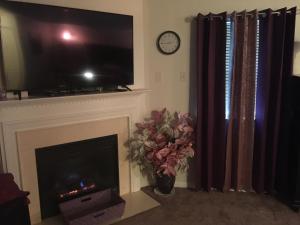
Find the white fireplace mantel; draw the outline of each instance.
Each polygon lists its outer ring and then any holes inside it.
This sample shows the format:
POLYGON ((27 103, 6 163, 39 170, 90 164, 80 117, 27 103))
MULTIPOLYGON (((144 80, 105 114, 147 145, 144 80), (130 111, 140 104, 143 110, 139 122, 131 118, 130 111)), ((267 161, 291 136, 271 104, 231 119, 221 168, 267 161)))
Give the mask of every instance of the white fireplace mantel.
MULTIPOLYGON (((145 94, 150 90, 140 89, 129 92, 111 93, 71 96, 57 97, 34 99, 0 101, 0 137, 2 161, 5 172, 9 172, 14 175, 16 183, 22 187, 21 179, 21 175, 16 134, 18 132, 43 128, 75 124, 94 121, 104 120, 123 117, 129 118, 129 133, 131 133, 135 123, 141 119, 145 111, 145 94)), ((138 191, 140 188, 139 173, 136 168, 131 167, 131 191, 138 191)))

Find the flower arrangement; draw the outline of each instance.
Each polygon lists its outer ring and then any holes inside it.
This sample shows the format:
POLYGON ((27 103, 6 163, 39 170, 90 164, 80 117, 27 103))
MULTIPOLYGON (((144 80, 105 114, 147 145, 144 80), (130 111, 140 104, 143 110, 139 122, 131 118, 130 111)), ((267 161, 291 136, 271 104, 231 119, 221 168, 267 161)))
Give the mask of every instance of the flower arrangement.
POLYGON ((134 133, 133 137, 129 139, 128 143, 129 149, 129 157, 139 165, 143 171, 152 170, 158 175, 162 174, 170 176, 176 176, 176 170, 186 170, 188 167, 188 158, 192 158, 194 155, 193 142, 194 144, 194 135, 193 122, 190 115, 176 112, 172 115, 168 110, 164 109, 161 111, 152 111, 151 117, 144 120, 144 122, 136 124, 137 129, 134 133))

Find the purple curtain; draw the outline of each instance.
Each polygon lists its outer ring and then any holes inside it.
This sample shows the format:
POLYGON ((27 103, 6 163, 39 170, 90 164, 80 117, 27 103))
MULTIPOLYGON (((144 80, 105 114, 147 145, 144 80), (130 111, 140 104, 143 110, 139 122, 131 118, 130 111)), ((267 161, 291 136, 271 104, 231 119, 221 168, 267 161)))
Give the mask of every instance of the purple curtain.
POLYGON ((255 92, 255 84, 256 78, 255 74, 256 68, 256 43, 257 19, 258 15, 257 11, 249 12, 245 11, 237 14, 235 12, 232 16, 234 42, 233 49, 233 67, 231 83, 231 108, 227 134, 225 176, 225 184, 223 190, 225 191, 230 189, 241 190, 252 190, 252 162, 253 156, 254 124, 255 92))
POLYGON ((289 11, 285 8, 274 12, 270 9, 263 11, 266 15, 265 17, 260 17, 260 34, 258 84, 257 91, 257 101, 255 127, 255 145, 253 163, 253 187, 257 193, 266 192, 272 192, 274 185, 276 166, 276 159, 279 140, 280 121, 282 108, 282 91, 287 81, 292 74, 295 22, 296 9, 294 8, 289 11))
POLYGON ((197 74, 197 95, 198 99, 197 112, 197 139, 196 166, 197 170, 196 183, 197 190, 202 188, 209 191, 212 187, 222 189, 224 184, 225 153, 225 69, 225 55, 226 33, 226 13, 216 15, 210 14, 208 16, 198 15, 197 22, 197 63, 198 67, 197 74))
MULTIPOLYGON (((5 87, 6 79, 5 81, 4 70, 3 56, 2 45, 2 37, 1 28, 0 30, 0 100, 1 98, 1 93, 2 95, 1 91, 4 91, 6 89, 5 87)), ((1 23, 1 17, 0 19, 0 25, 1 23)), ((0 154, 0 158, 1 160, 1 156, 0 154)), ((1 163, 0 166, 1 168, 1 163)))
POLYGON ((225 77, 226 13, 216 15, 210 14, 206 16, 198 15, 197 21, 197 126, 196 143, 197 147, 196 156, 196 188, 209 191, 213 188, 220 190, 227 190, 231 188, 249 190, 253 188, 257 193, 273 191, 276 167, 277 150, 279 143, 279 132, 281 124, 281 115, 284 91, 285 86, 292 73, 293 50, 296 8, 289 10, 285 8, 277 11, 267 10, 261 12, 257 21, 257 11, 240 13, 232 16, 234 23, 234 58, 231 86, 231 116, 227 124, 225 117, 225 77), (258 75, 256 79, 256 26, 259 20, 259 52, 258 75), (256 117, 253 116, 256 107, 256 117), (256 92, 256 106, 254 97, 256 92), (255 84, 257 78, 257 89, 255 84))

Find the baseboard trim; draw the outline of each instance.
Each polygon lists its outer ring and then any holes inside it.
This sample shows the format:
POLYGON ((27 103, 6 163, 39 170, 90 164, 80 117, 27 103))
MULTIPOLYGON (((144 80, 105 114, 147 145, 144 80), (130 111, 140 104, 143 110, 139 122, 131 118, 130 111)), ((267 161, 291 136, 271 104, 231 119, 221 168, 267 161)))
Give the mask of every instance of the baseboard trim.
POLYGON ((187 182, 183 181, 176 181, 174 186, 180 188, 187 188, 188 186, 187 182))

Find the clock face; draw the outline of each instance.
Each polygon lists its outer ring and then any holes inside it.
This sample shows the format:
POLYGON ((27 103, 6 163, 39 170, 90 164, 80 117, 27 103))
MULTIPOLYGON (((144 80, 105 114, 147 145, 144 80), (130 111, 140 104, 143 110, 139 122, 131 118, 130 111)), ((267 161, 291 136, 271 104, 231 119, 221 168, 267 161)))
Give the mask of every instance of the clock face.
POLYGON ((180 45, 180 38, 177 33, 176 33, 172 31, 166 31, 159 36, 157 42, 157 46, 159 50, 161 53, 169 55, 174 53, 179 49, 180 45))

